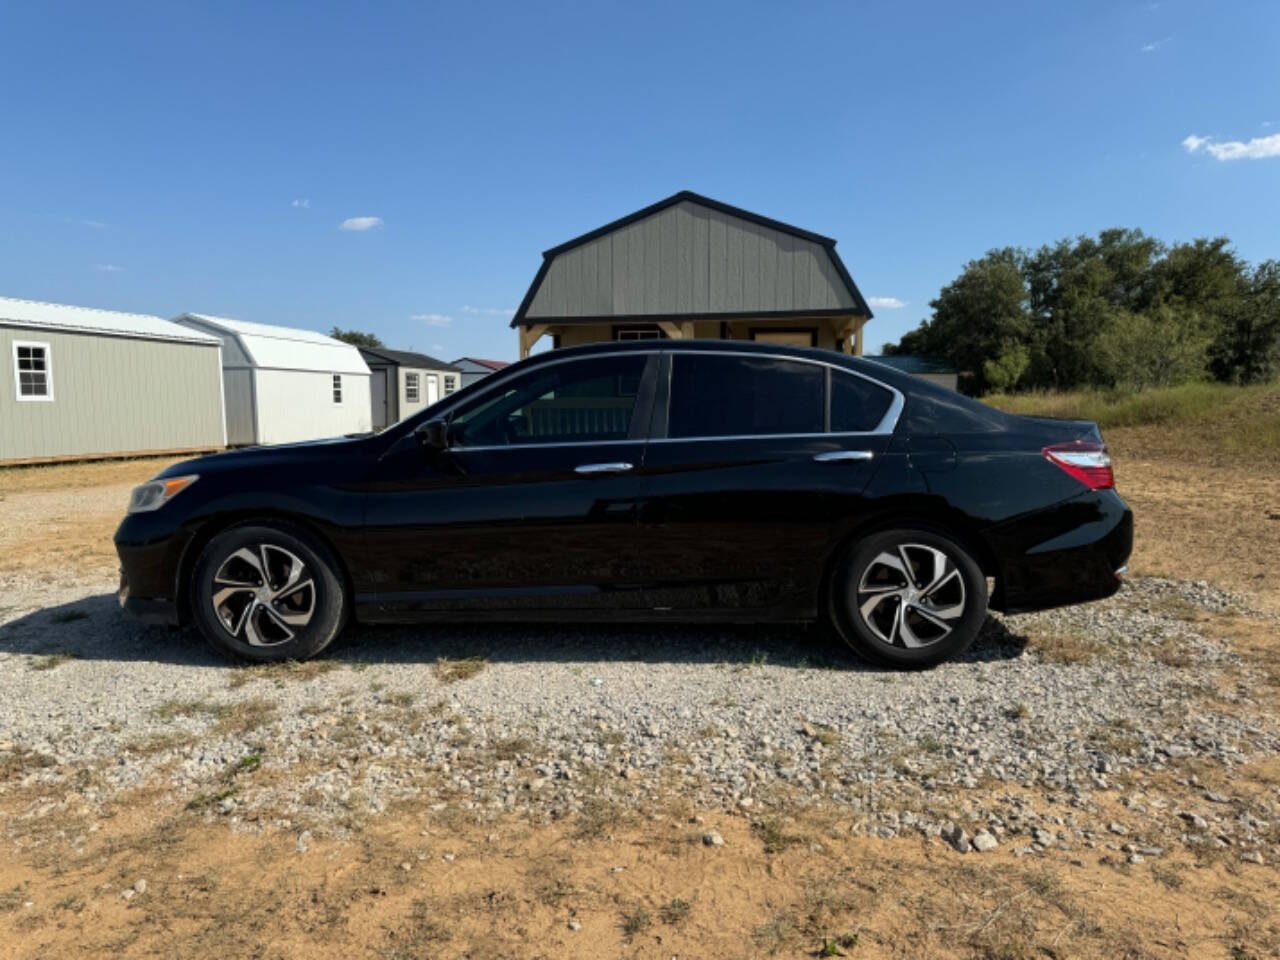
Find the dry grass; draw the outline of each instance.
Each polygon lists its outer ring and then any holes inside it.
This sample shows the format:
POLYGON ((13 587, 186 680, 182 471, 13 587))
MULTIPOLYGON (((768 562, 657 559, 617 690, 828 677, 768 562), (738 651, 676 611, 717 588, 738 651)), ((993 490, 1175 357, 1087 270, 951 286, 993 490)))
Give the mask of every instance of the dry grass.
POLYGON ((433 673, 440 682, 448 684, 458 682, 469 679, 475 676, 485 668, 487 661, 481 657, 472 657, 454 660, 441 656, 433 666, 433 673))
POLYGON ((145 482, 175 461, 171 458, 141 458, 84 463, 0 468, 0 496, 21 493, 56 492, 125 484, 136 485, 145 482))
POLYGON ((307 682, 338 668, 338 662, 331 660, 321 660, 297 661, 292 660, 273 664, 259 664, 237 667, 232 671, 228 686, 234 689, 256 681, 270 681, 277 685, 282 685, 287 682, 307 682))

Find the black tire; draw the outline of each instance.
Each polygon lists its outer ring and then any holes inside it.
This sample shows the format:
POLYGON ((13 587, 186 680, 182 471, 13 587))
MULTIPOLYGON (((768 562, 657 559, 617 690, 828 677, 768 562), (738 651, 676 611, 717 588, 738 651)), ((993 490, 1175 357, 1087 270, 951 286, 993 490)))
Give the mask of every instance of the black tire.
POLYGON ((340 633, 347 619, 348 598, 338 562, 329 549, 304 531, 282 523, 259 523, 232 527, 214 536, 202 551, 194 566, 190 590, 192 619, 213 649, 235 661, 273 662, 310 659, 326 649, 340 633), (302 563, 303 571, 295 575, 295 561, 302 563), (267 570, 265 584, 260 571, 267 570))
POLYGON ((858 655, 875 664, 900 668, 925 668, 960 654, 975 640, 987 612, 987 582, 977 562, 962 545, 942 534, 921 528, 901 528, 876 532, 853 544, 835 568, 829 592, 829 614, 836 632, 858 655), (935 565, 940 553, 947 564, 939 574, 935 565), (904 584, 895 591, 899 578, 904 584))

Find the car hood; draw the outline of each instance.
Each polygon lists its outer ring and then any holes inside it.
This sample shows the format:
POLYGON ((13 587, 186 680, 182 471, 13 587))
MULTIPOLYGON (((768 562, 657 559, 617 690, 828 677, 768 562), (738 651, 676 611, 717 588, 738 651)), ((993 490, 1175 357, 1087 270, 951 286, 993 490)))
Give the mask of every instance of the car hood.
POLYGON ((268 468, 310 461, 330 461, 362 454, 373 435, 364 434, 308 441, 230 450, 173 464, 158 475, 158 478, 229 471, 250 468, 268 468))

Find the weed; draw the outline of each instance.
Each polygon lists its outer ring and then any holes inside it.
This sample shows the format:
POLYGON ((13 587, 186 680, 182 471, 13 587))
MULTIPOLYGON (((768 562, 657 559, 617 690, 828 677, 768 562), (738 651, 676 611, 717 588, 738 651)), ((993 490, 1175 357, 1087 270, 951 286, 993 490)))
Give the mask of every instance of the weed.
POLYGON ((776 914, 767 921, 755 927, 752 933, 752 941, 760 949, 771 955, 777 953, 785 942, 794 932, 794 927, 788 916, 781 914, 776 914))
POLYGON ((198 811, 207 809, 220 803, 234 796, 237 792, 236 788, 232 787, 218 791, 202 794, 194 798, 185 806, 188 811, 198 811))
POLYGON ((416 694, 403 691, 397 691, 388 694, 384 697, 384 701, 392 706, 406 709, 412 706, 416 700, 416 694))
POLYGON ((41 656, 32 661, 29 668, 34 671, 46 671, 51 670, 75 658, 75 654, 68 652, 59 652, 41 656))
POLYGON ((625 938, 630 940, 650 927, 652 919, 648 911, 641 906, 623 914, 620 926, 625 938))
POLYGON ((523 754, 527 754, 532 750, 534 745, 529 739, 521 737, 498 740, 493 743, 491 748, 493 756, 497 759, 511 761, 523 754))
POLYGON ((0 894, 0 913, 12 912, 18 909, 25 900, 25 889, 24 885, 20 884, 8 891, 0 894))
POLYGON ((472 657, 455 660, 443 657, 437 659, 433 669, 434 674, 441 683, 454 683, 472 678, 482 671, 486 665, 485 659, 480 657, 472 657))
POLYGON ((920 739, 918 743, 921 750, 927 753, 934 754, 942 753, 946 745, 937 737, 930 734, 925 734, 920 739))
POLYGON ((844 950, 850 949, 858 944, 858 934, 846 934, 835 937, 824 937, 816 956, 823 957, 845 956, 844 950))
POLYGON ((286 681, 308 681, 336 669, 338 665, 334 660, 317 660, 303 661, 290 660, 277 663, 261 664, 239 667, 232 670, 228 686, 235 689, 257 680, 273 680, 279 685, 286 681))
POLYGON ((241 773, 251 773, 259 769, 262 763, 262 754, 254 753, 241 757, 236 766, 236 772, 241 773))
POLYGON ((776 819, 770 819, 753 823, 752 828, 761 840, 763 849, 766 854, 776 854, 799 842, 800 838, 786 833, 780 820, 776 819))
POLYGON ((690 912, 692 904, 688 901, 678 898, 674 898, 660 908, 659 915, 662 922, 672 926, 684 920, 690 912))

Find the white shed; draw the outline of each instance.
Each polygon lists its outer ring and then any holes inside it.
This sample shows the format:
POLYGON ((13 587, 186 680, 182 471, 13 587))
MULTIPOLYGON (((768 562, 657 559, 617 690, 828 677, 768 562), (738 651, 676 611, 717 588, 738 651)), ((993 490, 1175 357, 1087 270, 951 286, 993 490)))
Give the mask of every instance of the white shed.
POLYGON ((355 347, 314 331, 187 313, 173 319, 176 324, 221 338, 228 446, 236 446, 295 442, 371 431, 370 370, 355 347))

